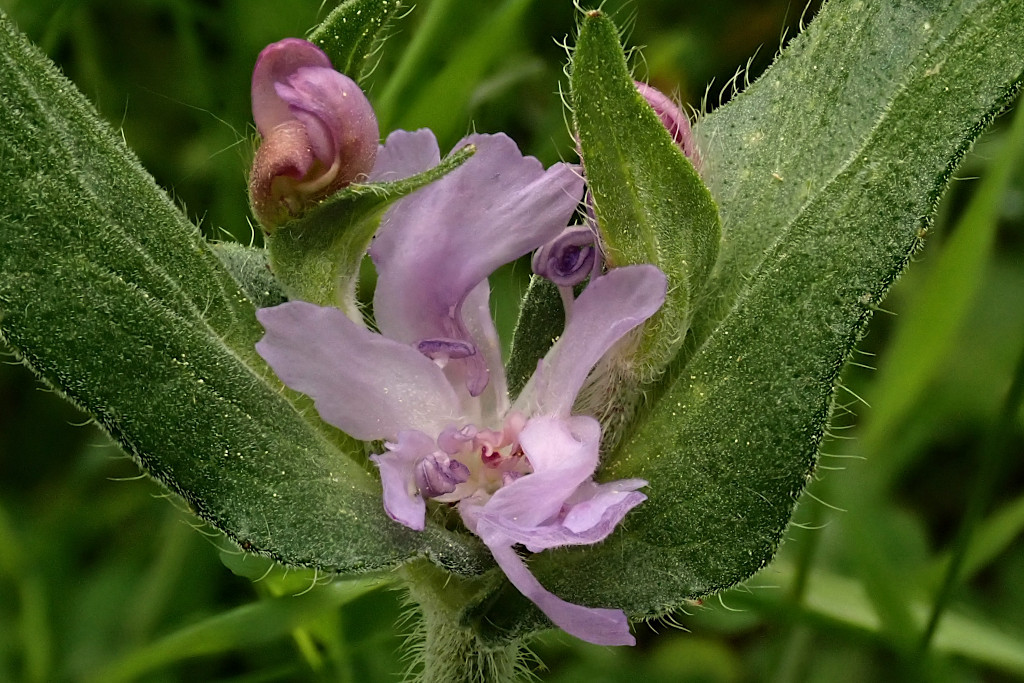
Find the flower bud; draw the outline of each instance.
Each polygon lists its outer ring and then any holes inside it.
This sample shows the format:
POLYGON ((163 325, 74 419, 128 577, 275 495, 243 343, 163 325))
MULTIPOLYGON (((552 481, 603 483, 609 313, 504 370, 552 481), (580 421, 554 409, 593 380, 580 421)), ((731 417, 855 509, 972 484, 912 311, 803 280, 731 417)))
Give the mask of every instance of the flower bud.
POLYGON ((258 57, 252 78, 252 105, 254 121, 263 142, 256 152, 250 177, 250 198, 254 213, 268 231, 300 214, 312 204, 369 173, 376 157, 379 135, 377 120, 369 101, 354 81, 333 69, 328 56, 313 44, 301 39, 289 38, 267 46, 258 57))
POLYGON ((537 250, 532 257, 532 268, 534 273, 550 280, 559 287, 572 287, 582 282, 600 269, 600 258, 596 230, 586 225, 578 225, 567 228, 560 235, 537 250))
POLYGON ((700 170, 701 158, 692 135, 689 119, 671 99, 659 90, 647 84, 637 81, 635 83, 638 90, 659 117, 675 142, 689 159, 696 169, 700 170))

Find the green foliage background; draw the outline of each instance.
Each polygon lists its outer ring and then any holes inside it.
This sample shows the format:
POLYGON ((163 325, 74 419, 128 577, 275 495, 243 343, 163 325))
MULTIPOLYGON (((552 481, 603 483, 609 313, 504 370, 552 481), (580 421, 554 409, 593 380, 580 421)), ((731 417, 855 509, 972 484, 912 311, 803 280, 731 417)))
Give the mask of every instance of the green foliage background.
MULTIPOLYGON (((1006 402, 1024 344, 1024 166, 1017 161, 1024 146, 1008 115, 983 137, 945 199, 927 248, 875 317, 858 362, 844 375, 844 401, 815 482, 803 499, 777 562, 749 583, 666 623, 639 626, 636 649, 600 649, 554 633, 534 644, 551 681, 714 681, 1012 680, 1024 677, 1024 424, 1019 403, 1006 402), (942 590, 949 558, 962 550, 964 582, 942 590), (925 648, 919 634, 938 605, 945 617, 925 648)), ((298 602, 286 597, 312 586, 313 577, 297 573, 251 583, 264 569, 229 556, 226 570, 216 541, 192 529, 192 517, 172 503, 75 412, 13 363, 0 366, 0 680, 391 680, 403 669, 400 595, 371 585, 343 592, 319 585, 298 602)), ((305 33, 327 11, 314 0, 147 0, 0 0, 0 5, 97 105, 159 181, 214 238, 253 239, 245 197, 245 176, 254 136, 248 113, 248 79, 256 52, 273 39, 305 33)), ((565 53, 553 38, 571 37, 575 22, 572 2, 432 0, 421 2, 388 44, 370 82, 370 97, 380 108, 382 131, 430 125, 449 146, 469 129, 507 132, 546 164, 573 155, 559 92, 565 53)), ((642 50, 635 59, 637 73, 696 107, 712 108, 730 96, 739 65, 739 85, 767 66, 784 36, 796 32, 801 10, 784 1, 696 3, 638 0, 604 4, 642 50)), ((495 282, 495 313, 509 326, 528 270, 519 263, 495 282)))

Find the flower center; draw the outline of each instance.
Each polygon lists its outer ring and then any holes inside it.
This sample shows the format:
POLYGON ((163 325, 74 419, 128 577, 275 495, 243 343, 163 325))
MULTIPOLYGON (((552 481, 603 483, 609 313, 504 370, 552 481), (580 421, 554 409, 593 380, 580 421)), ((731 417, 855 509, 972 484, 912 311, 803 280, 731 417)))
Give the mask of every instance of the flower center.
POLYGON ((459 427, 451 426, 443 431, 437 440, 438 450, 420 460, 415 469, 416 484, 422 496, 444 502, 455 502, 481 491, 491 494, 505 484, 532 470, 517 439, 525 424, 525 419, 520 413, 513 413, 505 418, 502 430, 480 429, 471 424, 459 427))

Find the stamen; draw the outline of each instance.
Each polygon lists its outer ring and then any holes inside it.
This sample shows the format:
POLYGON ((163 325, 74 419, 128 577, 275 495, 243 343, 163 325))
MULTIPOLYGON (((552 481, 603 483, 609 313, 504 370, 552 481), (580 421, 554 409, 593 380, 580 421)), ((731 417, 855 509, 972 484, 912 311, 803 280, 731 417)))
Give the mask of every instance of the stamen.
POLYGON ((466 358, 475 354, 476 350, 474 345, 466 341, 449 338, 422 339, 416 346, 417 350, 438 363, 442 368, 451 360, 466 358))
POLYGON ((453 492, 458 485, 467 481, 471 475, 468 467, 460 461, 452 459, 446 454, 441 452, 436 452, 420 460, 415 467, 415 475, 416 485, 424 497, 433 498, 453 492))

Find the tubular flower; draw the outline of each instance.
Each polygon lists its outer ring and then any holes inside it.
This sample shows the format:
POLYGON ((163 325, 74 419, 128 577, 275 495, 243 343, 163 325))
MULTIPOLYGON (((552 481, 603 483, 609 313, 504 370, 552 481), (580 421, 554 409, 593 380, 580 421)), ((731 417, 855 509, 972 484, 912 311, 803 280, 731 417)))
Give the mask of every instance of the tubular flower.
MULTIPOLYGON (((570 604, 547 591, 529 570, 516 545, 533 552, 555 547, 596 543, 607 537, 630 509, 645 500, 643 480, 631 479, 599 484, 593 481, 602 429, 594 418, 570 414, 572 405, 589 372, 612 344, 655 312, 664 300, 666 280, 657 268, 645 265, 625 267, 593 280, 578 299, 575 314, 514 404, 509 400, 496 332, 489 310, 487 276, 497 268, 558 237, 572 216, 584 189, 577 169, 564 163, 545 170, 536 159, 522 156, 513 142, 503 135, 472 135, 459 144, 476 144, 476 154, 451 174, 397 202, 385 215, 370 252, 379 272, 374 307, 379 334, 357 325, 338 310, 295 301, 257 312, 266 334, 256 347, 285 384, 312 397, 321 418, 359 439, 386 441, 385 451, 371 457, 380 470, 385 511, 396 522, 417 530, 425 528, 427 499, 456 505, 467 527, 481 538, 511 582, 561 628, 582 639, 601 644, 634 644, 623 611, 570 604)), ((440 161, 437 145, 429 131, 393 133, 379 152, 371 180, 395 180, 424 170, 440 161)))
POLYGON ((261 52, 257 60, 252 79, 252 105, 254 121, 263 141, 256 154, 250 176, 250 196, 254 213, 264 226, 270 229, 297 215, 310 204, 368 174, 373 167, 379 139, 378 125, 371 105, 356 83, 332 68, 329 58, 316 46, 302 39, 289 38, 270 45, 261 52))

